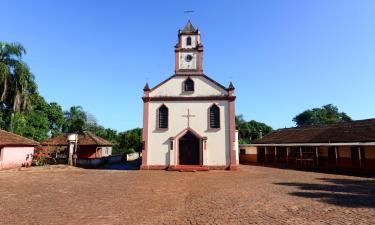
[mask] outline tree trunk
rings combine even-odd
[[[21,93],[17,92],[15,98],[14,97],[13,110],[15,112],[19,112],[20,110],[20,103],[21,105],[20,98],[20,94]]]
[[[8,87],[8,80],[6,77],[4,80],[3,88],[3,92],[1,96],[0,102],[6,101],[5,100]]]

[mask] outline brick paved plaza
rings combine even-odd
[[[208,172],[188,173],[157,171],[110,171],[90,170],[62,167],[23,169],[25,170],[0,171],[0,224],[164,224],[326,224],[375,224],[375,179],[305,172],[253,166],[241,166],[238,172]]]

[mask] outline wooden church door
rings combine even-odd
[[[200,156],[199,158],[200,152],[200,140],[195,135],[190,132],[187,132],[184,136],[179,139],[179,164],[182,165],[199,165],[200,163]]]

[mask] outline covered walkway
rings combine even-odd
[[[249,145],[240,145],[240,162],[245,163],[270,163],[280,165],[293,165],[306,168],[327,168],[346,169],[356,171],[360,171],[375,172],[375,119],[329,125],[324,125],[296,128],[282,129],[271,133]]]

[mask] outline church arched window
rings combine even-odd
[[[190,78],[189,78],[185,80],[184,85],[184,91],[187,92],[193,92],[194,90],[194,81]]]
[[[220,109],[217,105],[213,104],[215,105],[212,105],[209,111],[209,115],[210,119],[209,117],[210,128],[220,128]]]
[[[189,46],[191,46],[192,42],[191,44],[192,41],[190,36],[188,37],[187,37],[186,41],[186,45]]]
[[[168,128],[168,123],[169,115],[168,108],[164,105],[163,105],[159,108],[158,112],[158,116],[159,128],[164,129]]]

